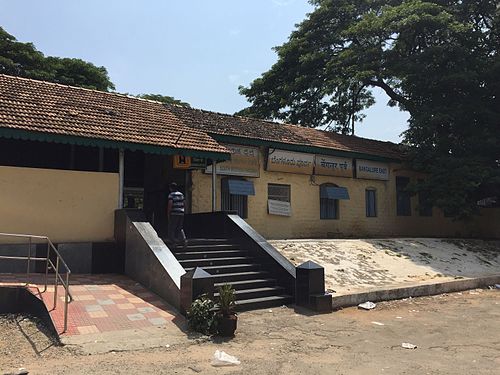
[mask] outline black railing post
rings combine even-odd
[[[296,290],[295,297],[297,305],[306,307],[318,312],[332,312],[332,296],[325,293],[325,287],[324,268],[321,266],[311,261],[308,261],[296,267]]]
[[[197,267],[181,276],[180,299],[181,299],[180,304],[181,312],[184,316],[194,300],[205,293],[209,298],[213,299],[214,293],[214,281],[213,276],[208,273],[201,268]]]

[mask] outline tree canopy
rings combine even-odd
[[[73,86],[81,87],[103,91],[113,91],[115,88],[108,75],[107,69],[103,66],[99,67],[89,62],[74,58],[65,58],[46,56],[41,52],[36,49],[32,43],[24,43],[17,41],[15,37],[6,32],[1,26],[0,29],[0,73],[9,75],[18,76]],[[157,94],[141,94],[136,97],[158,101],[164,103],[181,105],[189,107],[189,104],[173,97]]]
[[[182,101],[171,96],[167,96],[159,94],[140,94],[136,96],[139,98],[157,101],[162,103],[178,105],[186,107],[190,107],[190,104],[186,102]]]
[[[3,28],[0,27],[0,73],[16,76],[41,80],[68,85],[82,87],[104,91],[114,90],[115,87],[109,78],[108,73],[105,67],[99,67],[89,62],[74,58],[65,58],[46,56],[41,52],[36,49],[32,43],[24,43],[17,41],[15,37],[6,32]]]
[[[499,170],[500,148],[500,56],[500,17],[498,0],[312,0],[315,9],[297,26],[286,43],[275,48],[279,59],[271,68],[247,87],[240,87],[240,93],[246,96],[252,105],[239,113],[261,118],[276,119],[312,127],[327,125],[333,130],[347,134],[351,132],[351,123],[362,119],[361,111],[374,103],[371,91],[374,87],[382,88],[388,96],[388,104],[409,112],[408,130],[404,134],[404,143],[410,147],[412,167],[427,173],[429,177],[415,188],[420,191],[424,190],[433,204],[441,208],[449,215],[459,218],[466,218],[477,212],[477,201],[488,196],[500,196],[500,175]]]

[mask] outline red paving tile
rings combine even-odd
[[[32,274],[28,287],[30,291],[44,302],[49,312],[57,331],[64,335],[75,335],[160,326],[172,321],[176,316],[175,310],[159,297],[131,279],[123,275],[112,274],[98,275],[73,275],[70,280],[70,293],[74,299],[68,304],[68,319],[66,332],[64,332],[64,287],[58,286],[58,293],[57,306],[53,310],[54,286],[50,284],[44,292],[44,275],[38,274]],[[26,285],[26,275],[8,274],[0,274],[0,285]],[[49,283],[54,281],[53,278],[49,278]]]

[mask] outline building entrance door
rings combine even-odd
[[[185,205],[187,214],[191,212],[191,196],[190,192],[191,184],[191,174],[189,170],[177,169],[173,167],[173,156],[167,155],[156,155],[150,154],[145,157],[144,176],[144,211],[148,220],[153,226],[160,236],[166,236],[168,224],[167,212],[167,208],[169,189],[169,184],[174,182],[178,185],[179,189],[185,196],[186,200]]]

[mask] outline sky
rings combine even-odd
[[[246,99],[238,93],[238,86],[247,85],[270,68],[278,58],[271,48],[286,42],[293,28],[314,8],[305,0],[182,0],[73,0],[0,0],[0,26],[23,42],[31,42],[46,55],[78,58],[106,67],[117,91],[130,94],[155,93],[172,96],[189,103],[194,107],[231,114],[249,105]],[[356,136],[398,142],[401,134],[406,128],[407,114],[386,106],[388,99],[381,91],[375,91],[376,105],[366,111],[367,116],[362,124],[356,124]]]

